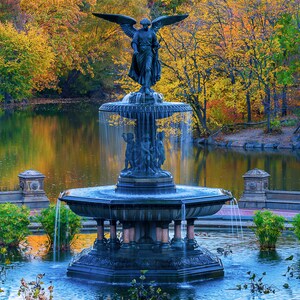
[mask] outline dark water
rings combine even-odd
[[[230,232],[217,231],[201,232],[196,237],[199,244],[216,254],[218,246],[233,251],[228,257],[220,256],[226,272],[223,278],[203,281],[199,283],[159,286],[171,295],[171,299],[182,300],[215,300],[260,299],[285,300],[300,299],[300,279],[283,277],[289,266],[294,266],[295,273],[299,274],[300,268],[299,242],[292,233],[285,232],[283,236],[279,238],[276,251],[268,252],[259,252],[254,235],[251,231],[244,232],[244,239],[240,239],[230,233]],[[130,285],[123,287],[116,285],[106,285],[100,282],[94,282],[90,280],[82,280],[66,277],[66,270],[71,257],[70,255],[61,256],[61,261],[52,262],[52,256],[48,255],[43,258],[31,255],[21,262],[15,262],[12,268],[8,269],[5,280],[0,287],[5,291],[0,294],[0,299],[12,300],[17,299],[17,293],[20,281],[23,277],[28,281],[34,280],[36,275],[40,273],[45,273],[44,286],[48,288],[51,280],[54,287],[54,299],[91,300],[111,299],[113,294],[125,295]],[[266,272],[262,283],[275,288],[275,294],[253,296],[248,289],[240,291],[234,289],[238,286],[249,282],[248,270],[260,277]],[[90,238],[88,234],[84,236],[87,241],[84,247],[92,245],[95,235]],[[72,247],[75,253],[81,250],[81,247]],[[293,254],[293,260],[285,260]],[[290,286],[286,289],[282,286],[286,283]],[[38,247],[33,250],[38,252]]]
[[[77,104],[68,106],[56,105],[39,106],[20,111],[0,112],[0,190],[13,189],[18,183],[18,173],[28,169],[35,169],[46,175],[45,188],[47,194],[51,201],[55,201],[59,193],[68,188],[82,187],[112,184],[116,183],[119,172],[124,166],[124,159],[123,155],[125,144],[120,138],[121,133],[113,128],[109,131],[98,123],[98,106],[83,104]],[[250,169],[255,168],[265,169],[271,176],[270,183],[270,189],[300,190],[300,152],[290,151],[253,151],[218,149],[195,147],[191,143],[188,152],[185,148],[185,155],[177,148],[166,142],[167,158],[163,168],[172,172],[176,183],[225,188],[231,191],[237,199],[243,191],[243,182],[242,175]]]

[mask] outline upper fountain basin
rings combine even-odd
[[[130,221],[166,221],[198,218],[202,216],[212,215],[219,211],[224,203],[232,199],[231,195],[220,189],[189,186],[177,185],[176,192],[165,194],[127,194],[115,192],[115,186],[92,187],[67,190],[61,195],[59,199],[66,202],[75,213],[82,216],[109,220]],[[182,211],[183,204],[185,207],[185,216],[183,216]]]
[[[112,112],[120,114],[123,117],[133,119],[137,118],[137,114],[152,113],[156,115],[156,119],[166,118],[176,113],[192,112],[191,108],[188,104],[177,102],[163,102],[162,95],[154,92],[149,99],[145,99],[145,95],[140,93],[130,93],[125,96],[122,101],[106,103],[102,105],[99,109],[100,112]]]

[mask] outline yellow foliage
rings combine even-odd
[[[31,91],[51,82],[56,80],[56,77],[50,72],[54,62],[54,54],[51,48],[48,44],[47,36],[40,30],[33,27],[28,27],[26,31],[22,31],[18,32],[11,23],[4,24],[0,22],[0,50],[1,72],[4,77],[2,83],[5,85],[0,89],[3,91],[13,95],[17,99],[25,95],[29,95]]]

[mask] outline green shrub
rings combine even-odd
[[[282,132],[282,126],[279,118],[274,118],[276,119],[271,120],[270,125],[270,132],[274,134],[281,134]],[[267,133],[267,129],[265,129],[265,133]]]
[[[276,243],[279,237],[284,229],[284,224],[285,220],[284,217],[276,215],[269,211],[256,211],[254,215],[253,221],[257,228],[254,228],[254,232],[259,242],[261,250],[272,250],[276,248]]]
[[[15,248],[19,246],[20,242],[24,240],[29,233],[28,226],[30,224],[29,217],[29,209],[24,206],[20,207],[16,205],[9,203],[0,204],[0,246],[8,248]]]
[[[300,240],[300,214],[296,214],[298,215],[295,215],[292,222],[293,226],[293,230],[298,239]]]
[[[60,229],[58,239],[58,244],[60,249],[63,250],[69,249],[71,243],[75,235],[80,232],[81,224],[81,218],[74,213],[64,205],[60,205]],[[42,210],[40,215],[36,216],[36,221],[41,223],[43,228],[48,236],[49,243],[53,246],[54,241],[55,229],[56,205],[51,205],[47,208]]]

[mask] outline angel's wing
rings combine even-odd
[[[152,29],[155,33],[161,28],[164,26],[170,25],[178,22],[183,20],[184,19],[188,17],[188,14],[184,14],[184,15],[165,16],[161,16],[157,18],[152,21]]]
[[[137,30],[137,29],[132,26],[137,23],[136,20],[130,17],[124,15],[116,14],[107,14],[97,13],[93,13],[94,16],[116,23],[120,25],[124,33],[131,38],[133,38],[134,34]]]

